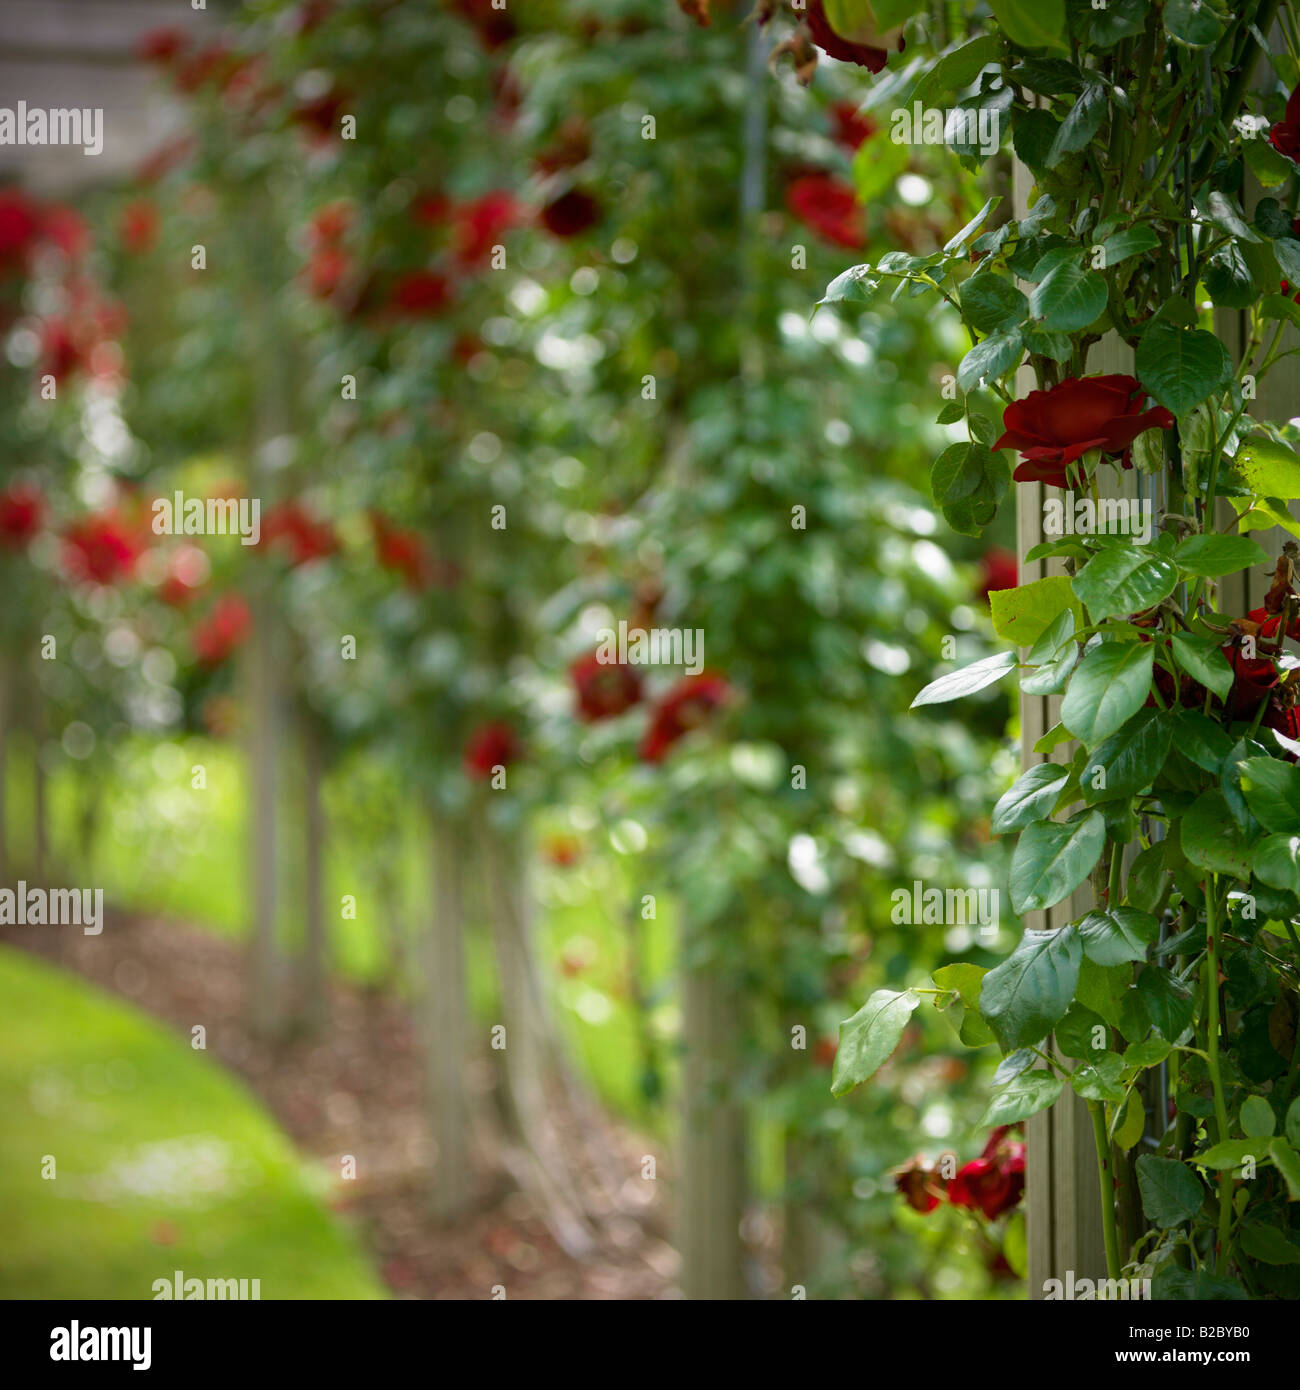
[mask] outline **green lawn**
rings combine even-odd
[[[385,1296],[351,1232],[322,1205],[331,1179],[305,1163],[255,1100],[220,1067],[144,1015],[77,979],[11,948],[0,951],[0,1298],[151,1299],[153,1282],[181,1269],[187,1278],[260,1278],[262,1298],[365,1299]],[[41,1176],[52,1158],[55,1176]]]

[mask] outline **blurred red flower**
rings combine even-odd
[[[948,1198],[953,1205],[982,1212],[986,1219],[992,1220],[1015,1206],[1023,1194],[1025,1178],[1025,1145],[1008,1126],[993,1130],[981,1156],[962,1167],[948,1185]]]
[[[46,508],[44,496],[34,484],[16,482],[0,493],[0,544],[9,549],[22,549],[41,529],[45,520]]]
[[[389,300],[390,306],[406,315],[422,317],[438,314],[448,306],[451,300],[451,287],[446,277],[436,272],[424,269],[407,272],[399,277],[393,286]]]
[[[39,208],[22,190],[15,188],[0,188],[0,272],[20,268],[25,265],[28,256],[38,238],[41,227],[41,216]]]
[[[338,549],[337,536],[329,522],[316,519],[297,501],[288,501],[270,509],[262,519],[261,532],[258,548],[274,549],[286,558],[291,567],[297,567],[333,555]]]
[[[477,265],[488,258],[494,245],[499,244],[503,235],[522,220],[523,208],[509,192],[499,190],[489,192],[474,200],[460,206],[456,212],[455,253],[464,265]]]
[[[862,209],[858,203],[854,191],[846,182],[831,174],[818,173],[798,176],[787,186],[785,198],[788,210],[827,242],[848,249],[859,249],[866,244]]]
[[[857,150],[878,128],[874,120],[867,116],[859,114],[856,104],[852,102],[836,102],[831,105],[830,112],[832,127],[832,137],[837,143],[851,151]]]
[[[371,511],[370,518],[378,562],[382,568],[402,575],[408,587],[414,590],[426,589],[440,582],[450,582],[450,568],[438,565],[424,539],[413,529],[396,527],[379,511]]]
[[[510,41],[517,32],[513,19],[505,7],[497,8],[491,0],[454,0],[454,7],[470,23],[475,27],[486,48],[494,49]]]
[[[673,686],[656,707],[639,749],[641,760],[658,763],[684,735],[704,722],[731,699],[732,691],[726,679],[716,673],[704,672],[697,675],[686,676]]]
[[[938,1207],[944,1194],[944,1186],[933,1161],[921,1156],[916,1156],[892,1172],[896,1189],[913,1209],[927,1215]]]
[[[251,610],[243,598],[236,594],[227,594],[218,598],[208,615],[192,629],[191,639],[196,658],[201,665],[211,668],[221,664],[248,638],[252,625]]]
[[[577,696],[578,714],[584,721],[591,722],[616,716],[636,704],[641,699],[642,685],[640,674],[628,664],[602,662],[596,652],[576,660],[569,669]]]
[[[64,532],[64,568],[70,579],[79,582],[89,581],[107,585],[129,577],[143,548],[135,532],[118,512],[110,510],[86,517]]]
[[[130,254],[144,254],[152,250],[156,243],[159,230],[159,214],[152,200],[142,198],[134,200],[123,209],[120,217],[118,231],[123,246]]]
[[[491,721],[479,726],[471,732],[464,749],[463,764],[466,774],[476,780],[485,780],[491,777],[496,766],[506,766],[520,757],[523,750],[512,726],[502,721]]]
[[[346,277],[352,265],[352,258],[343,250],[334,246],[322,246],[312,253],[303,272],[309,291],[316,298],[326,300],[333,296]]]
[[[1269,141],[1277,151],[1294,162],[1300,162],[1300,85],[1289,96],[1285,109],[1283,120],[1272,125],[1269,134]]]
[[[142,35],[137,43],[136,52],[141,60],[162,65],[168,64],[180,54],[188,45],[188,37],[177,27],[163,26],[151,29]]]
[[[599,203],[593,196],[579,189],[571,189],[545,205],[541,211],[540,218],[544,227],[555,236],[563,238],[575,237],[589,230],[600,222],[602,213]]]
[[[994,547],[985,552],[980,558],[980,580],[977,591],[986,601],[990,592],[1017,588],[1018,584],[1018,558],[1013,552]]]

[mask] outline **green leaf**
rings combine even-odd
[[[870,302],[879,286],[880,281],[872,265],[861,264],[845,270],[829,284],[818,304],[827,305],[842,303],[861,304]]]
[[[1222,191],[1213,190],[1203,202],[1197,201],[1197,211],[1209,222],[1230,236],[1247,243],[1257,243],[1262,239],[1246,222],[1242,212],[1233,199]]]
[[[1275,239],[1272,248],[1283,276],[1294,288],[1300,280],[1300,241],[1290,236]]]
[[[1021,322],[1028,312],[1028,300],[1008,277],[985,272],[971,276],[962,287],[960,295],[961,307],[967,319],[976,330],[987,335]]]
[[[940,677],[923,688],[911,703],[911,708],[932,704],[943,703],[978,691],[997,681],[1016,665],[1016,652],[1004,652],[988,657]]]
[[[921,996],[912,990],[899,992],[882,989],[874,992],[862,1008],[839,1026],[839,1044],[834,1063],[831,1089],[834,1095],[841,1095],[872,1076],[894,1051]]]
[[[1149,965],[1140,973],[1136,988],[1137,999],[1148,1020],[1169,1042],[1174,1043],[1192,1022],[1194,1011],[1194,997],[1191,986],[1169,969]]]
[[[1117,1104],[1123,1101],[1125,1092],[1120,1080],[1123,1069],[1121,1058],[1113,1053],[1102,1053],[1092,1061],[1074,1069],[1070,1075],[1070,1084],[1079,1096],[1086,1100]]]
[[[1300,1095],[1291,1101],[1285,1116],[1284,1127],[1286,1138],[1292,1145],[1300,1148]]]
[[[1089,912],[1077,925],[1085,954],[1098,965],[1110,966],[1132,961],[1141,962],[1146,960],[1148,947],[1156,941],[1159,933],[1159,922],[1152,914],[1122,906]]]
[[[1249,1158],[1258,1162],[1268,1151],[1269,1145],[1261,1145],[1258,1139],[1245,1138],[1222,1141],[1193,1156],[1191,1161],[1200,1166],[1216,1170],[1239,1169]]]
[[[1276,1120],[1271,1106],[1262,1096],[1252,1095],[1247,1098],[1241,1108],[1240,1121],[1243,1134],[1250,1138],[1267,1138],[1273,1136],[1276,1126]]]
[[[1249,808],[1261,825],[1269,831],[1290,835],[1300,833],[1300,768],[1273,758],[1258,757],[1245,759],[1240,763],[1241,785]]]
[[[1094,323],[1105,310],[1108,298],[1108,284],[1102,275],[1082,268],[1077,262],[1068,261],[1053,268],[1034,289],[1029,298],[1030,311],[1044,329],[1069,333],[1085,328]]]
[[[1245,309],[1253,306],[1258,298],[1258,290],[1242,253],[1235,243],[1229,242],[1213,253],[1204,269],[1202,280],[1213,302],[1218,308]]]
[[[1143,31],[1150,6],[1149,0],[1108,0],[1107,4],[1086,12],[1090,42],[1094,46],[1102,49],[1112,47],[1125,38],[1135,36]]]
[[[944,251],[949,254],[962,253],[966,244],[979,230],[990,214],[1001,200],[1000,194],[989,198],[983,206],[944,246]]]
[[[1178,416],[1185,415],[1228,382],[1232,371],[1230,359],[1224,347],[1214,335],[1199,329],[1183,330],[1165,318],[1149,322],[1138,345],[1135,358],[1137,377],[1156,400]]]
[[[1268,564],[1268,556],[1261,546],[1247,537],[1203,534],[1189,536],[1175,547],[1174,559],[1181,570],[1193,575],[1214,578],[1242,570],[1254,565]]]
[[[1157,249],[1161,244],[1159,237],[1149,225],[1144,223],[1117,231],[1101,243],[1103,269],[1113,268],[1132,256]]]
[[[1300,496],[1300,458],[1287,446],[1263,436],[1251,436],[1241,444],[1233,460],[1234,467],[1246,487],[1259,496],[1269,498],[1291,498]]]
[[[992,1099],[980,1123],[981,1128],[997,1127],[1021,1121],[1053,1104],[1063,1091],[1063,1080],[1042,1069],[1024,1072],[993,1092]]]
[[[991,825],[992,833],[1000,835],[1012,830],[1020,829],[1050,816],[1061,791],[1069,779],[1069,769],[1054,763],[1046,762],[1029,767],[1002,796],[993,809]]]
[[[1086,606],[1092,621],[1099,622],[1110,616],[1125,616],[1148,608],[1172,594],[1178,582],[1178,569],[1172,559],[1151,547],[1134,545],[1109,547],[1098,552],[1075,577],[1072,583],[1073,592]]]
[[[1087,85],[1067,114],[1056,135],[1047,160],[1048,168],[1055,168],[1066,155],[1083,150],[1090,144],[1100,128],[1107,111],[1107,93],[1102,83],[1094,81]]]
[[[1031,647],[1066,613],[1072,615],[1076,605],[1069,578],[1065,576],[1051,576],[1009,589],[991,591],[990,598],[994,630],[1002,638],[1023,647]]]
[[[1271,834],[1262,839],[1254,849],[1254,870],[1257,877],[1266,885],[1294,893],[1300,893],[1300,838],[1293,835]]]
[[[1131,643],[1112,641],[1100,643],[1086,654],[1073,675],[1061,707],[1061,718],[1067,729],[1090,748],[1118,731],[1143,705],[1149,694],[1155,650],[1153,643]]]
[[[1097,746],[1080,774],[1080,789],[1087,804],[1130,797],[1151,784],[1162,768],[1168,753],[1173,733],[1172,722],[1157,711],[1141,710],[1120,731]],[[1099,780],[1098,770],[1104,775]]]
[[[1180,709],[1174,712],[1176,728],[1174,746],[1198,767],[1205,771],[1218,774],[1224,759],[1233,747],[1232,740],[1221,727],[1198,710]]]
[[[1039,48],[1066,49],[1065,0],[990,0],[990,6],[1003,31],[1012,42],[1023,48]]]
[[[1240,1237],[1242,1247],[1246,1254],[1255,1260],[1268,1265],[1291,1265],[1300,1264],[1300,1246],[1289,1239],[1280,1229],[1267,1225],[1254,1224],[1243,1226]]]
[[[1269,1152],[1278,1170],[1282,1175],[1288,1187],[1288,1201],[1300,1201],[1300,1158],[1291,1142],[1279,1137],[1272,1140],[1269,1147]]]
[[[963,391],[970,391],[985,381],[994,381],[1019,365],[1024,353],[1022,338],[1018,327],[985,338],[970,349],[961,360],[957,373],[958,384]]]
[[[1252,855],[1246,837],[1234,819],[1222,790],[1214,787],[1200,795],[1184,815],[1181,830],[1181,844],[1187,859],[1197,867],[1211,872],[1226,873],[1247,882],[1250,876]]]
[[[1168,0],[1164,10],[1165,31],[1178,42],[1188,47],[1201,48],[1210,46],[1217,42],[1222,32],[1222,22],[1206,0]]]
[[[1166,1060],[1172,1052],[1172,1044],[1162,1038],[1154,1037],[1132,1044],[1125,1051],[1123,1057],[1125,1068],[1149,1068]]]
[[[1128,903],[1142,911],[1152,912],[1159,903],[1164,891],[1166,870],[1163,842],[1157,842],[1139,854],[1128,870],[1126,895]]]
[[[1027,930],[1012,955],[983,978],[980,1011],[1005,1053],[1038,1044],[1064,1015],[1073,997],[1082,957],[1081,943],[1073,927],[1050,931]]]
[[[1144,1215],[1159,1229],[1169,1229],[1191,1219],[1200,1210],[1206,1192],[1194,1170],[1178,1160],[1162,1158],[1152,1155],[1140,1155],[1135,1163]]]
[[[1248,166],[1263,187],[1272,188],[1285,183],[1293,167],[1266,139],[1253,138],[1243,140],[1241,147]]]
[[[1012,905],[1017,914],[1053,906],[1067,896],[1085,880],[1100,857],[1105,840],[1105,821],[1100,812],[1092,811],[1067,823],[1039,822],[1030,825],[1023,830],[1011,860],[1009,882]]]
[[[1141,1096],[1136,1088],[1130,1092],[1121,1123],[1115,1133],[1115,1142],[1122,1151],[1128,1153],[1144,1135],[1146,1118]]]
[[[912,90],[906,105],[910,107],[918,99],[925,106],[945,107],[949,105],[949,98],[964,90],[972,84],[984,67],[999,60],[1003,46],[998,35],[986,34],[972,40],[942,57],[921,76]]]
[[[1179,631],[1172,636],[1172,650],[1179,668],[1208,688],[1225,701],[1235,680],[1232,668],[1221,650],[1221,638],[1207,638],[1194,634]]]

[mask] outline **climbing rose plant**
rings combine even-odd
[[[1299,525],[1287,506],[1300,492],[1296,425],[1265,419],[1260,385],[1295,348],[1300,278],[1300,34],[1293,5],[1257,0],[1230,6],[1186,0],[998,0],[963,8],[892,0],[836,0],[757,7],[806,82],[826,54],[863,67],[863,103],[876,117],[858,158],[885,160],[906,119],[924,129],[936,110],[953,156],[995,196],[933,255],[893,252],[840,274],[822,301],[889,314],[898,297],[932,296],[970,335],[938,418],[960,437],[933,462],[933,498],[954,530],[979,535],[1016,482],[1028,507],[1105,516],[1101,488],[1137,481],[1154,505],[1153,526],[1134,535],[1071,525],[1019,558],[1053,573],[991,595],[995,632],[1015,647],[942,675],[918,693],[915,707],[967,696],[1015,672],[1026,695],[1059,698],[1059,721],[1034,746],[1040,756],[993,808],[992,831],[1015,838],[1007,887],[1016,914],[1044,914],[1090,884],[1092,908],[1072,923],[1031,927],[1001,965],[944,964],[925,987],[878,991],[842,1026],[832,1088],[841,1094],[873,1075],[891,1053],[923,998],[950,1015],[967,1044],[1001,1048],[987,1125],[1017,1125],[1072,1089],[1088,1105],[1097,1148],[1109,1277],[1150,1276],[1154,1298],[1300,1297],[1300,938],[1300,721],[1292,641],[1300,638]],[[1242,613],[1225,603],[1245,572],[1264,601]],[[1024,213],[1008,216],[1012,156],[1028,187]],[[1102,340],[1131,370],[1103,370],[1093,359]],[[937,1195],[912,1176],[903,1195],[926,1208]],[[1284,540],[1275,562],[1253,536],[1280,529]]]

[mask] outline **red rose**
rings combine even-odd
[[[270,509],[262,519],[258,548],[274,549],[286,558],[290,566],[294,568],[330,556],[338,550],[338,541],[332,526],[327,522],[317,520],[297,501],[288,501]]]
[[[451,299],[450,286],[445,276],[431,270],[415,270],[400,276],[394,285],[389,300],[391,306],[402,313],[412,316],[425,317],[438,314],[447,307]]]
[[[382,568],[402,575],[408,587],[414,590],[423,590],[435,584],[452,582],[450,568],[436,563],[423,538],[415,530],[393,527],[382,513],[373,510],[370,517],[378,561]]]
[[[491,0],[455,0],[455,6],[466,20],[475,27],[485,47],[494,49],[510,41],[517,33],[514,21],[505,9],[495,7]]]
[[[348,199],[339,199],[322,206],[312,215],[309,226],[309,236],[314,245],[331,245],[344,237],[352,225],[355,215],[355,207]]]
[[[1007,406],[1004,415],[1004,433],[992,448],[1020,450],[1024,460],[1012,475],[1018,481],[1040,481],[1063,489],[1070,486],[1066,468],[1093,448],[1112,456],[1125,454],[1139,434],[1150,428],[1172,428],[1175,419],[1163,406],[1141,411],[1147,393],[1136,379],[1127,375],[1103,375],[1084,378],[1068,378],[1049,390],[1036,390]]]
[[[584,721],[591,722],[619,715],[638,702],[641,697],[641,679],[639,673],[625,663],[603,663],[595,652],[574,662],[569,671],[576,691],[579,715]]]
[[[878,73],[885,67],[888,57],[888,50],[865,44],[852,42],[839,35],[832,27],[825,13],[824,0],[808,0],[805,21],[814,44],[834,59],[865,67],[873,73]],[[898,39],[898,51],[903,52],[905,45],[901,33]]]
[[[12,484],[0,494],[0,545],[8,549],[22,549],[40,531],[45,517],[45,503],[42,493],[35,485],[18,482]]]
[[[986,552],[980,559],[981,575],[978,592],[982,598],[987,599],[990,592],[1017,588],[1018,582],[1018,560],[1014,553],[998,548],[993,548]]]
[[[188,39],[180,29],[172,27],[158,27],[148,31],[139,38],[136,48],[137,55],[144,61],[164,65],[171,62],[188,45]]]
[[[351,257],[343,250],[334,246],[323,246],[313,253],[303,272],[309,291],[316,299],[328,300],[334,295],[348,274],[352,265]]]
[[[602,213],[599,203],[590,194],[578,189],[572,189],[545,205],[541,211],[540,218],[544,227],[555,236],[565,238],[575,237],[589,230],[600,222]]]
[[[494,768],[507,765],[520,757],[522,750],[516,733],[510,725],[501,721],[493,721],[479,726],[471,734],[464,749],[463,763],[466,774],[476,780],[486,780],[492,776]]]
[[[727,703],[731,697],[731,688],[724,678],[714,673],[704,672],[697,675],[684,677],[667,693],[656,707],[639,749],[639,757],[646,762],[660,762],[676,742],[692,729],[705,722],[711,714]]]
[[[207,667],[214,667],[222,664],[247,637],[252,627],[252,614],[247,604],[239,595],[229,594],[219,598],[208,616],[193,629],[191,639],[196,657],[200,664]]]
[[[64,565],[69,577],[75,581],[88,581],[107,585],[129,576],[140,553],[141,548],[131,530],[116,512],[105,512],[84,519],[64,533]]]
[[[913,1158],[893,1172],[896,1189],[913,1209],[927,1215],[938,1207],[944,1193],[944,1189],[935,1165],[928,1159],[919,1156]]]
[[[492,191],[458,209],[455,242],[456,255],[464,265],[476,265],[486,260],[495,245],[499,243],[503,235],[521,220],[522,208],[510,193],[503,191]]]
[[[1291,93],[1287,101],[1283,120],[1270,127],[1269,141],[1277,151],[1294,162],[1300,162],[1300,86]]]
[[[18,189],[0,189],[0,270],[22,265],[40,232],[41,222],[39,208]]]
[[[845,182],[830,174],[819,173],[803,175],[792,180],[786,190],[785,200],[789,211],[825,240],[835,245],[854,250],[865,246],[866,239],[862,223],[863,213],[852,188]]]
[[[119,223],[119,236],[124,248],[131,254],[144,254],[152,250],[157,240],[159,229],[159,216],[155,206],[149,199],[136,199],[123,209]]]
[[[868,116],[860,115],[855,104],[851,102],[836,102],[831,105],[832,138],[839,144],[851,151],[857,150],[877,129],[876,123]]]
[[[1012,1173],[988,1158],[978,1158],[968,1163],[959,1170],[948,1186],[948,1197],[952,1205],[982,1212],[986,1219],[992,1220],[1015,1205],[1023,1188],[1023,1172],[1018,1185]]]

